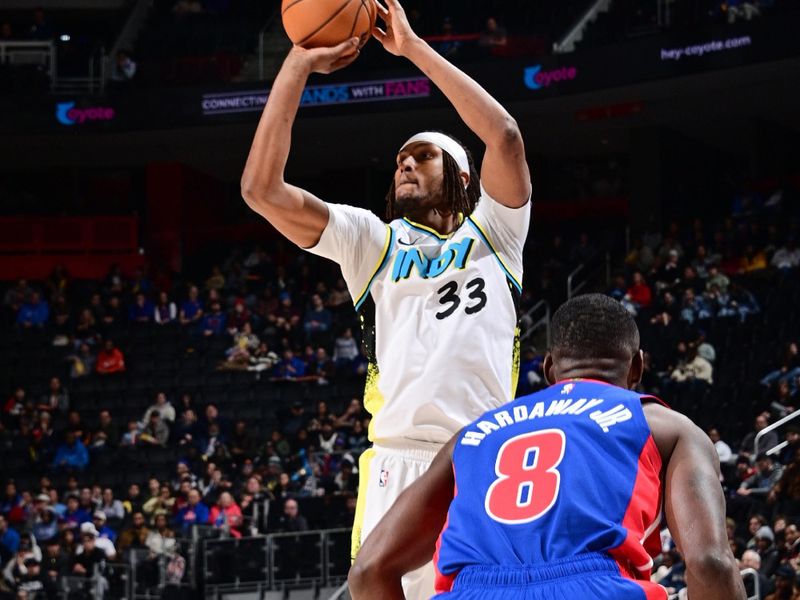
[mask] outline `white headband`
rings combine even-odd
[[[415,134],[401,146],[401,150],[412,143],[425,142],[433,144],[437,146],[453,158],[461,171],[469,175],[470,171],[468,159],[464,148],[458,143],[447,135],[438,132],[426,131]]]

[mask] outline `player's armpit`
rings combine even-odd
[[[348,577],[351,595],[354,600],[381,598],[387,600],[404,598],[401,583],[402,575],[426,564],[433,556],[436,541],[445,521],[454,490],[454,478],[452,466],[452,449],[458,436],[454,436],[439,452],[427,472],[404,491],[366,540],[361,548]]]
[[[265,218],[285,237],[302,248],[308,248],[317,244],[328,222],[329,214],[327,205],[319,198],[307,191],[287,183],[281,183],[262,190],[249,190],[242,188],[243,197],[250,208]]]
[[[674,437],[675,443],[667,464],[665,484],[665,507],[668,526],[686,563],[686,578],[689,598],[696,600],[744,600],[746,595],[736,562],[728,543],[725,525],[725,502],[719,479],[719,466],[716,452],[709,438],[687,418],[662,407],[654,407],[646,412],[657,444],[660,438]],[[653,412],[660,413],[653,419]]]

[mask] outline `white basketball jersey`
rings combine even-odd
[[[507,208],[488,197],[482,188],[482,197],[472,215],[463,221],[455,232],[447,236],[403,218],[386,224],[368,210],[342,205],[329,205],[330,218],[318,244],[308,250],[339,263],[361,320],[370,366],[364,397],[365,408],[373,415],[369,438],[378,444],[406,439],[444,444],[455,432],[485,412],[513,399],[518,365],[518,307],[522,278],[522,252],[529,225],[531,202],[518,209]]]

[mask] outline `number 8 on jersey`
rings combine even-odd
[[[553,507],[559,493],[561,476],[557,468],[564,456],[566,442],[564,432],[558,429],[549,429],[516,436],[506,441],[499,450],[496,458],[495,469],[498,478],[493,482],[486,493],[485,504],[486,513],[496,521],[507,524],[521,524],[533,521],[541,517]]]

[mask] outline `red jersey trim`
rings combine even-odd
[[[660,536],[657,524],[661,517],[661,487],[660,476],[662,460],[652,435],[647,439],[639,457],[637,474],[628,508],[623,518],[622,525],[627,531],[626,539],[617,547],[608,552],[616,561],[623,576],[636,582],[642,587],[647,600],[666,600],[667,594],[663,587],[649,581],[654,557],[660,552]]]

